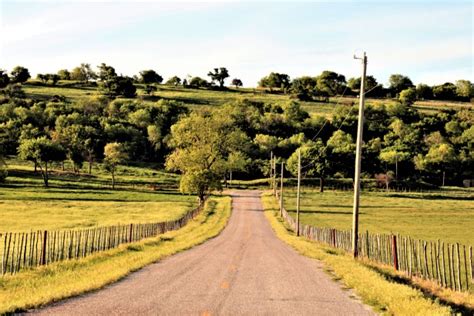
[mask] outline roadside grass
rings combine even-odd
[[[207,200],[204,210],[193,220],[180,230],[169,232],[162,235],[135,243],[122,245],[118,248],[97,254],[78,260],[66,261],[0,278],[0,313],[8,313],[19,312],[38,307],[73,296],[101,288],[126,276],[130,273],[173,254],[190,248],[218,235],[226,225],[231,212],[231,198],[227,196],[212,196]]]
[[[363,302],[371,306],[378,312],[385,315],[450,315],[454,313],[459,313],[465,315],[471,315],[474,310],[474,295],[465,293],[459,293],[446,289],[435,288],[434,283],[425,284],[421,281],[413,285],[389,268],[376,265],[362,261],[356,261],[342,251],[331,248],[295,235],[287,225],[278,216],[278,204],[275,198],[270,194],[264,194],[262,198],[265,214],[277,236],[303,255],[320,260],[325,264],[325,270],[332,275],[334,279],[339,280],[346,286],[353,289]]]
[[[474,245],[474,215],[474,189],[448,188],[424,193],[392,192],[379,192],[363,191],[360,200],[359,229],[363,232],[367,230],[372,233],[399,233],[403,235],[426,240],[440,240],[452,243],[458,242],[467,245]],[[302,187],[300,217],[301,223],[315,226],[349,230],[352,226],[353,193],[349,191],[327,191],[320,193],[316,190]],[[296,218],[296,190],[287,188],[284,192],[284,205],[292,217]]]

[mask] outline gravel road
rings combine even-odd
[[[332,280],[322,270],[322,265],[317,261],[300,255],[276,237],[264,215],[258,191],[233,191],[233,213],[228,225],[219,236],[197,247],[170,257],[140,270],[122,280],[101,290],[54,304],[32,312],[41,314],[58,315],[118,315],[122,314],[147,315],[374,315],[370,309],[351,297],[351,293]]]

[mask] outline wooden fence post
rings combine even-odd
[[[41,257],[41,265],[45,265],[46,263],[46,257],[47,239],[48,233],[46,229],[44,232],[43,241],[43,243]]]
[[[392,235],[392,244],[393,262],[394,269],[398,271],[399,268],[398,263],[397,245],[397,239],[396,235]]]

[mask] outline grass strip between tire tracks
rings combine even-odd
[[[212,196],[207,200],[204,210],[193,220],[180,230],[168,232],[162,235],[137,242],[123,245],[118,248],[97,254],[78,260],[66,261],[0,278],[0,314],[16,312],[38,307],[63,299],[101,288],[122,278],[134,271],[173,254],[190,248],[218,235],[226,225],[231,213],[231,198],[227,196]]]

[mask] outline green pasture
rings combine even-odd
[[[155,102],[161,99],[176,100],[182,102],[191,108],[202,108],[219,106],[223,104],[230,103],[243,99],[249,99],[255,101],[282,105],[294,99],[289,95],[278,93],[268,93],[263,90],[254,88],[230,88],[224,91],[201,89],[195,89],[163,85],[157,85],[158,90],[151,95],[147,95],[143,89],[143,85],[137,84],[137,98],[145,102]],[[73,102],[98,94],[97,87],[89,86],[82,86],[72,81],[60,81],[57,86],[44,85],[34,79],[23,85],[27,97],[42,100],[47,100],[56,95],[65,96],[68,101]],[[340,105],[349,106],[358,104],[358,98],[351,96],[345,96],[341,97],[332,97],[326,102],[311,102],[299,101],[303,108],[312,116],[320,115],[330,117],[334,110],[335,106]],[[416,101],[414,107],[424,112],[433,113],[443,109],[452,109],[459,110],[465,108],[473,108],[472,103],[462,102],[438,101]],[[371,99],[370,96],[366,100],[366,104],[376,104],[380,103],[387,104],[396,102],[395,100],[387,99]]]
[[[69,171],[67,164],[63,172],[62,167],[56,166],[52,172],[49,188],[44,188],[40,173],[34,173],[32,164],[16,161],[7,161],[9,168],[9,176],[6,182],[0,186],[0,206],[2,217],[0,224],[0,231],[27,231],[41,229],[67,229],[130,223],[158,222],[179,218],[188,210],[196,206],[196,200],[194,196],[183,195],[176,191],[178,179],[176,175],[168,174],[150,168],[121,166],[118,171],[117,178],[119,183],[115,191],[110,188],[110,175],[101,169],[99,165],[94,168],[91,176],[83,171],[79,176]]]
[[[440,240],[448,242],[457,242],[467,245],[474,245],[474,189],[457,189],[453,188],[424,193],[370,192],[363,192],[361,196],[359,217],[360,231],[368,231],[374,233],[399,233],[403,235],[426,240]],[[302,223],[322,227],[330,227],[348,230],[352,228],[352,215],[353,195],[352,191],[328,191],[320,193],[313,189],[303,188],[301,196],[301,205],[300,218]],[[296,190],[288,190],[284,192],[284,206],[294,218],[296,215]]]

